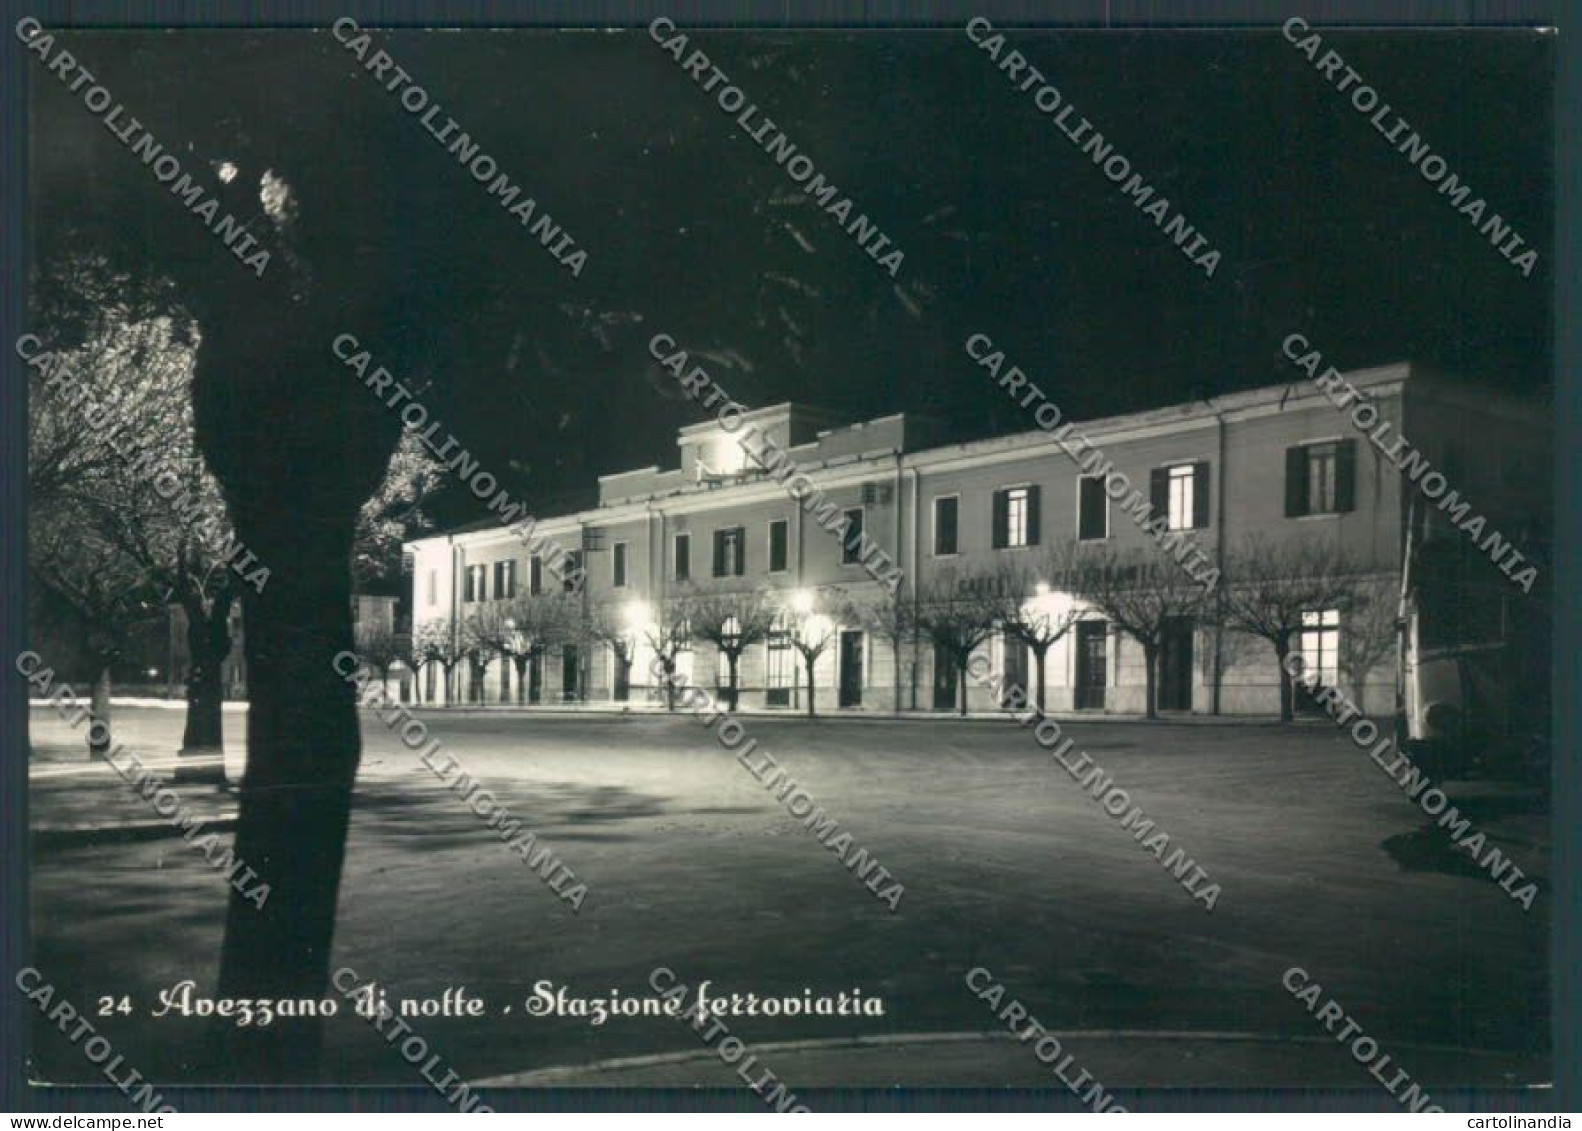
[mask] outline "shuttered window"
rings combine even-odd
[[[1288,518],[1314,514],[1347,513],[1355,509],[1356,442],[1348,439],[1294,446],[1286,450],[1285,495],[1285,513]]]
[[[1078,509],[1078,536],[1080,540],[1100,540],[1108,537],[1108,497],[1103,490],[1103,479],[1096,477],[1079,478]]]
[[[959,498],[955,496],[935,498],[933,513],[933,553],[937,556],[948,556],[958,553],[958,518]]]

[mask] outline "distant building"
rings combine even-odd
[[[600,477],[597,507],[537,520],[538,553],[496,521],[409,542],[414,634],[436,624],[456,634],[489,603],[517,601],[559,586],[548,562],[562,555],[586,568],[581,607],[627,617],[634,660],[626,672],[607,644],[568,641],[533,659],[521,688],[508,661],[492,656],[480,682],[457,667],[455,699],[472,702],[651,701],[656,695],[644,625],[684,595],[767,588],[785,607],[785,631],[747,649],[739,669],[743,707],[793,709],[803,704],[799,663],[785,636],[795,630],[794,593],[878,599],[884,590],[843,540],[829,532],[737,441],[746,424],[771,437],[818,492],[899,568],[903,600],[944,584],[972,585],[1012,562],[1036,579],[1043,551],[1057,540],[1160,552],[1147,533],[1043,430],[940,447],[901,414],[841,427],[793,403],[750,411],[730,433],[715,420],[679,430],[679,467],[651,467]],[[1447,521],[1361,431],[1298,371],[1289,383],[1074,426],[1214,562],[1248,535],[1322,539],[1344,548],[1365,582],[1398,592],[1408,540],[1443,534]],[[1529,406],[1399,364],[1346,375],[1460,493],[1513,536],[1547,515],[1548,422]],[[959,692],[951,663],[921,638],[894,649],[856,624],[838,624],[836,643],[819,659],[815,683],[820,711],[890,711],[894,666],[902,664],[905,708],[953,710]],[[1278,670],[1268,646],[1253,640],[1233,650],[1210,628],[1187,621],[1174,627],[1162,651],[1158,702],[1165,711],[1264,714],[1278,709]],[[1054,645],[1045,667],[1049,710],[1133,713],[1145,708],[1143,651],[1094,612]],[[1334,660],[1348,623],[1335,609],[1312,609],[1300,646],[1330,682],[1343,682]],[[980,649],[995,670],[1025,682],[1034,669],[1024,648],[998,633]],[[694,640],[681,665],[695,683],[713,688],[725,667],[712,648]],[[1397,665],[1392,655],[1366,678],[1370,703],[1394,702]],[[430,664],[417,679],[418,701],[444,703],[445,680]],[[1071,597],[1039,585],[1024,598],[1070,607]],[[968,682],[969,706],[990,708],[990,690]],[[1007,395],[984,375],[984,396]]]
[[[175,699],[184,697],[190,664],[190,655],[187,644],[187,618],[184,609],[177,603],[168,607],[168,660],[165,668],[167,697]],[[226,699],[245,701],[247,694],[242,607],[238,602],[233,605],[230,616],[231,648],[222,666],[222,682]],[[353,594],[351,607],[354,633],[372,626],[379,626],[392,633],[396,630],[397,597],[362,594]]]

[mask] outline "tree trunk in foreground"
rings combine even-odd
[[[233,604],[233,594],[226,592],[215,599],[208,612],[196,600],[185,603],[189,660],[186,719],[175,779],[180,782],[206,782],[219,785],[225,782],[223,754],[223,664],[230,651],[229,615]]]
[[[353,649],[348,562],[351,522],[341,538],[319,526],[306,546],[302,529],[272,533],[267,525],[238,520],[238,534],[274,570],[263,592],[243,591],[246,622],[245,650],[249,673],[248,766],[240,787],[240,812],[234,847],[236,858],[255,873],[270,889],[262,909],[233,887],[229,897],[218,990],[224,997],[275,998],[327,994],[332,942],[353,785],[361,752],[355,690],[331,665],[338,651]],[[226,1028],[226,1066],[257,1083],[314,1079],[322,1035],[319,1020],[278,1018],[269,1028]]]
[[[105,758],[112,744],[111,733],[111,680],[110,667],[107,660],[101,659],[96,661],[97,671],[92,685],[90,707],[91,720],[101,723],[103,727],[94,727],[91,721],[88,730],[88,750],[91,758]]]

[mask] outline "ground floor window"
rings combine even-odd
[[[773,707],[789,707],[796,676],[792,653],[790,629],[786,616],[782,611],[776,618],[766,641],[766,705]]]
[[[1335,686],[1338,682],[1339,611],[1335,609],[1303,611],[1299,646],[1305,665],[1305,671],[1310,679],[1315,679],[1324,686]]]

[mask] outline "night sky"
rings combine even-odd
[[[537,510],[553,513],[600,474],[675,460],[674,428],[704,417],[648,355],[648,339],[663,330],[704,360],[721,384],[749,406],[798,399],[856,420],[903,410],[937,417],[960,439],[1030,427],[1027,420],[961,352],[967,334],[987,332],[1075,419],[1158,406],[1292,378],[1279,341],[1298,328],[1343,368],[1415,358],[1489,384],[1546,396],[1550,381],[1551,38],[1513,31],[1325,36],[1541,254],[1531,279],[1517,271],[1277,33],[1010,33],[1011,40],[1224,255],[1208,279],[960,32],[705,33],[693,39],[906,254],[897,280],[872,260],[641,30],[624,33],[389,33],[376,38],[589,253],[580,279],[558,265],[327,33],[72,33],[71,49],[167,139],[207,161],[226,158],[226,140],[269,120],[275,165],[315,209],[317,187],[346,168],[347,206],[387,210],[403,233],[358,285],[390,287],[396,274],[424,297],[414,318],[443,324],[443,343],[423,364],[446,424]],[[85,239],[145,240],[150,264],[166,253],[138,211],[181,208],[89,112],[31,57],[36,254],[46,258]],[[447,524],[477,515],[455,490],[438,508]],[[349,326],[373,347],[402,326]]]

